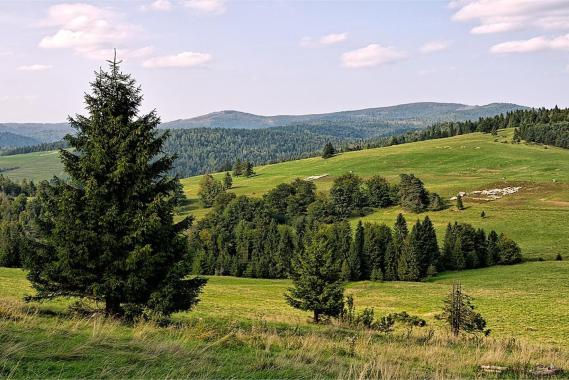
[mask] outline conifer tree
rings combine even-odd
[[[255,173],[253,168],[253,164],[249,161],[247,161],[244,165],[244,169],[243,173],[246,177],[250,177],[254,175]]]
[[[458,210],[463,210],[464,208],[463,199],[462,201],[462,197],[459,193],[456,198],[456,206]]]
[[[243,165],[240,159],[237,159],[233,167],[233,176],[237,176],[236,177],[243,175]]]
[[[284,226],[280,231],[280,236],[278,245],[277,250],[277,273],[279,273],[279,277],[285,278],[290,276],[292,258],[295,250],[294,238],[288,226]]]
[[[304,253],[298,257],[292,271],[293,287],[289,289],[285,296],[285,300],[293,307],[303,310],[309,310],[313,312],[313,319],[314,323],[319,323],[322,315],[334,317],[339,316],[343,309],[344,289],[336,263],[334,261],[334,255],[329,249],[325,240],[320,236],[315,236],[311,240]]]
[[[352,281],[356,281],[360,279],[369,279],[370,272],[369,265],[369,261],[364,255],[364,229],[361,221],[359,221],[357,225],[354,237],[350,251],[349,263],[350,269],[350,278]]]
[[[398,251],[395,246],[395,242],[392,240],[390,240],[387,246],[385,254],[385,265],[384,280],[389,281],[396,281],[398,278],[397,270],[398,272],[398,260],[399,258]]]
[[[326,143],[323,149],[322,156],[322,158],[326,159],[331,157],[335,155],[336,153],[336,151],[334,147],[331,142],[327,142],[329,143]]]
[[[419,260],[420,240],[420,224],[419,222],[413,227],[411,232],[405,241],[401,248],[401,253],[398,262],[398,279],[402,281],[419,281],[421,278],[421,272]]]
[[[139,114],[142,98],[142,92],[132,77],[119,71],[119,62],[113,60],[109,71],[99,70],[91,87],[91,93],[85,95],[88,116],[69,117],[70,124],[76,131],[76,135],[68,135],[64,138],[74,150],[60,150],[65,171],[70,180],[66,182],[56,178],[37,196],[41,211],[37,221],[40,243],[29,261],[29,279],[37,292],[36,299],[75,296],[103,301],[107,315],[137,315],[145,309],[164,315],[181,310],[188,310],[196,303],[205,279],[185,279],[190,271],[190,263],[186,257],[187,239],[182,233],[192,222],[187,218],[176,224],[173,220],[174,208],[178,200],[175,193],[180,181],[165,174],[171,170],[175,157],[161,154],[162,147],[168,135],[156,129],[161,121],[154,110],[144,116]]]
[[[223,186],[225,190],[231,189],[232,188],[233,180],[231,174],[228,172],[226,172],[226,173],[223,180]]]
[[[435,229],[430,219],[427,215],[421,224],[417,227],[419,230],[419,236],[418,255],[421,277],[425,277],[430,266],[432,265],[437,266],[440,254]]]

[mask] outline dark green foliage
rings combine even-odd
[[[306,214],[308,206],[314,202],[315,198],[315,186],[312,182],[299,179],[295,179],[291,184],[280,184],[276,187],[264,195],[264,199],[267,209],[271,214],[274,217],[282,223],[287,222],[298,216]]]
[[[361,187],[362,182],[360,177],[352,173],[348,173],[336,178],[330,190],[330,197],[332,205],[333,206],[335,215],[340,218],[346,218],[350,216],[354,210],[360,210],[365,204],[365,199]]]
[[[225,191],[224,184],[217,180],[209,174],[205,174],[201,179],[199,188],[198,195],[202,201],[204,207],[212,207],[216,198]]]
[[[499,259],[498,264],[510,265],[522,262],[522,256],[520,247],[514,241],[503,234],[500,234],[496,245],[499,253]]]
[[[34,196],[36,192],[36,186],[33,181],[29,181],[25,179],[19,183],[14,181],[9,178],[5,177],[0,173],[0,192],[4,194],[9,197],[16,197],[21,194],[28,196]]]
[[[352,281],[356,281],[362,278],[369,279],[370,273],[370,261],[364,249],[364,228],[361,221],[359,221],[356,228],[354,238],[351,245],[349,258],[350,278]]]
[[[246,161],[244,167],[243,175],[246,177],[250,177],[254,175],[255,175],[254,168],[253,170],[253,165],[250,161]]]
[[[322,153],[322,158],[326,159],[331,157],[335,155],[336,153],[336,151],[334,147],[331,142],[327,142],[324,147]]]
[[[14,198],[9,197],[4,193],[0,193],[0,266],[9,267],[21,267],[29,255],[33,253],[33,247],[26,234],[30,222],[33,217],[34,207],[33,202],[28,202],[28,198],[22,193]]]
[[[444,209],[446,204],[439,195],[434,193],[430,194],[424,187],[423,182],[412,174],[401,174],[399,188],[398,186],[399,203],[404,209],[418,213],[425,211],[429,209],[434,211]]]
[[[343,294],[344,290],[337,266],[334,260],[334,253],[329,250],[327,240],[321,236],[315,236],[305,250],[293,267],[292,273],[293,285],[289,290],[285,296],[286,301],[293,307],[303,310],[309,310],[313,312],[313,319],[314,323],[319,323],[322,316],[336,317],[340,315],[344,307],[344,298]]]
[[[231,189],[233,184],[233,179],[230,173],[228,172],[226,172],[226,173],[223,180],[223,186],[225,190]]]
[[[331,202],[324,193],[315,198],[315,185],[311,182],[298,179],[289,184],[281,184],[267,193],[260,199],[223,193],[215,199],[213,210],[190,231],[190,249],[194,273],[271,278],[289,278],[291,264],[295,257],[301,257],[317,233],[326,243],[326,249],[331,252],[336,269],[343,281],[367,280],[382,281],[404,280],[409,281],[418,281],[444,270],[457,270],[491,265],[504,262],[498,248],[499,236],[493,231],[487,238],[483,230],[476,230],[469,225],[448,225],[442,256],[439,251],[435,229],[429,218],[417,222],[409,235],[405,218],[399,214],[393,230],[384,225],[358,223],[354,235],[347,220],[339,219]],[[360,182],[356,177],[354,181],[350,174],[347,187],[343,182],[337,187],[344,189]],[[512,252],[508,257],[517,257],[514,245],[504,243]]]
[[[391,206],[393,203],[391,195],[391,191],[390,186],[386,179],[380,176],[374,176],[365,181],[366,191],[366,198],[369,206],[374,207],[381,208]]]
[[[470,224],[460,224],[455,222],[454,225],[449,224],[445,235],[443,253],[440,261],[438,267],[444,270],[457,270],[478,268],[498,264],[509,265],[518,263],[522,261],[522,255],[519,246],[513,241],[502,234],[499,237],[495,231],[491,231],[487,236],[482,229],[475,230]]]
[[[237,177],[243,175],[243,167],[242,163],[240,159],[237,159],[233,167],[233,175]]]
[[[406,238],[401,246],[397,269],[398,279],[402,281],[418,281],[422,278],[420,264],[420,256],[422,253],[420,250],[420,233],[421,225],[418,220],[417,223],[412,229],[408,237]]]
[[[188,241],[182,232],[190,225],[190,218],[174,224],[173,213],[179,199],[176,195],[179,181],[164,174],[172,169],[174,157],[162,154],[162,147],[167,136],[156,129],[160,121],[155,112],[138,116],[142,95],[134,80],[128,75],[121,73],[117,64],[113,62],[108,73],[100,69],[91,85],[92,93],[85,96],[89,116],[77,116],[69,120],[77,135],[65,137],[74,151],[61,150],[61,157],[70,181],[64,182],[56,178],[38,191],[37,200],[40,209],[36,222],[36,230],[39,235],[34,254],[27,259],[28,277],[38,294],[33,299],[49,298],[59,296],[77,296],[103,301],[108,315],[123,315],[126,311],[131,316],[145,309],[164,315],[177,311],[190,309],[198,301],[197,296],[205,283],[204,279],[186,279],[190,269],[186,254]]]
[[[475,311],[475,307],[472,303],[472,298],[463,292],[460,284],[455,283],[452,290],[444,303],[443,313],[437,316],[437,318],[446,322],[449,326],[453,335],[458,336],[461,331],[471,333],[484,332],[487,336],[490,332],[490,330],[485,330],[486,326],[486,321],[481,315],[481,314]]]
[[[427,276],[429,267],[432,265],[436,266],[439,260],[440,253],[439,250],[436,233],[433,224],[427,215],[422,223],[418,221],[417,222],[414,227],[416,238],[411,239],[411,242],[415,245],[415,249],[417,253],[417,257],[420,275],[421,279]]]

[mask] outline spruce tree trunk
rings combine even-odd
[[[314,314],[313,319],[314,323],[319,323],[320,319],[320,312],[318,310],[314,310]]]
[[[111,297],[107,297],[105,300],[105,314],[108,316],[118,316],[122,315],[122,309],[120,305],[120,301],[115,298]]]

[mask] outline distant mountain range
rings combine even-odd
[[[456,103],[421,102],[391,106],[320,114],[264,116],[230,110],[216,112],[192,118],[176,120],[161,124],[159,128],[170,129],[217,128],[232,129],[262,129],[276,127],[295,127],[312,128],[312,132],[326,128],[332,127],[336,134],[342,134],[342,128],[348,130],[357,126],[362,138],[396,133],[407,130],[426,127],[436,122],[473,120],[482,117],[490,116],[528,107],[507,103],[493,103],[481,106],[474,106]],[[0,147],[16,147],[57,141],[72,130],[67,123],[0,123]]]

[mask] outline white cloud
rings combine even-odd
[[[324,45],[328,45],[335,44],[342,42],[346,40],[348,36],[348,34],[344,32],[345,33],[335,33],[326,35],[320,38],[319,42]]]
[[[47,49],[70,49],[77,54],[90,58],[100,59],[102,52],[114,47],[119,47],[131,42],[141,30],[139,27],[126,22],[116,13],[109,9],[81,3],[59,4],[48,7],[48,17],[40,24],[45,27],[57,27],[56,33],[43,37],[38,46]]]
[[[172,8],[172,3],[168,0],[156,0],[149,5],[150,9],[158,11],[170,11]]]
[[[550,38],[544,36],[540,36],[525,40],[510,41],[497,44],[491,47],[490,52],[497,54],[520,53],[527,53],[548,50],[563,50],[561,51],[569,50],[569,34],[568,34]]]
[[[187,8],[205,13],[220,14],[224,13],[226,10],[225,5],[223,0],[183,0],[182,5]]]
[[[346,41],[348,37],[348,33],[345,32],[341,33],[333,33],[317,38],[306,36],[301,38],[300,43],[301,47],[315,47],[321,45],[331,45],[340,43]]]
[[[361,68],[370,67],[393,62],[406,58],[406,54],[391,47],[386,47],[376,44],[371,44],[365,47],[344,53],[341,58],[342,66],[349,68]]]
[[[36,64],[32,64],[30,65],[25,65],[19,66],[18,65],[17,70],[22,71],[45,71],[50,69],[53,67],[50,65]]]
[[[562,30],[569,29],[569,1],[563,0],[461,0],[449,2],[449,6],[457,10],[452,19],[461,22],[475,22],[479,24],[471,29],[471,33],[480,34],[499,33],[522,29]]]
[[[143,67],[150,68],[184,68],[200,66],[212,60],[211,55],[206,53],[190,52],[184,52],[174,55],[153,57],[148,59],[143,62]]]
[[[425,43],[419,50],[423,53],[432,53],[446,50],[450,47],[450,42],[446,41],[432,41]]]
[[[168,0],[156,0],[151,3],[147,5],[146,4],[141,6],[140,5],[140,10],[145,11],[159,11],[164,12],[171,11],[173,7],[173,4]]]

